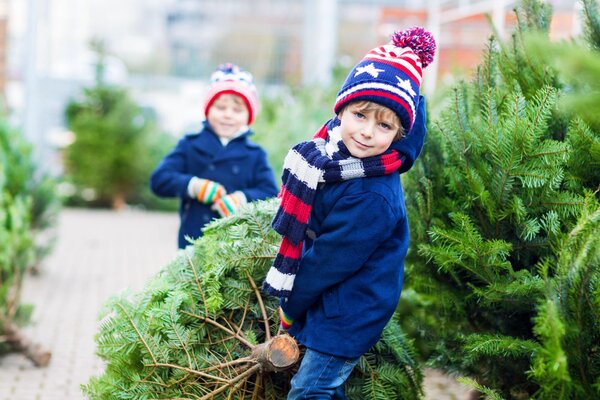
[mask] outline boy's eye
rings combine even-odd
[[[386,130],[391,130],[392,128],[393,127],[389,124],[384,122],[379,123],[380,127]]]
[[[354,114],[357,118],[361,118],[359,119],[365,118],[365,115],[360,112],[356,111],[355,110]]]

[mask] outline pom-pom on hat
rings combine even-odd
[[[252,123],[259,110],[259,103],[252,75],[235,64],[227,63],[219,66],[211,76],[211,82],[206,95],[204,111],[206,117],[209,109],[218,96],[222,94],[229,93],[239,95],[244,101],[249,111],[248,126]]]
[[[349,103],[356,101],[371,101],[388,107],[397,114],[405,131],[409,132],[414,122],[419,99],[422,76],[422,70],[433,61],[436,45],[435,40],[430,32],[421,27],[416,27],[396,32],[391,37],[391,43],[374,48],[352,69],[337,96],[334,108],[336,115]]]

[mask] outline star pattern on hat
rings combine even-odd
[[[372,77],[377,78],[380,72],[385,72],[383,71],[385,70],[376,68],[372,62],[368,65],[363,67],[358,67],[356,68],[356,72],[354,76],[355,77],[366,72],[367,73],[371,75]]]
[[[416,94],[412,87],[412,86],[409,79],[402,79],[398,76],[395,77],[398,79],[397,87],[398,86],[407,92],[412,96],[416,96]]]

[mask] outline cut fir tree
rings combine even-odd
[[[249,204],[232,217],[215,221],[206,227],[204,236],[186,249],[179,252],[175,259],[147,283],[144,290],[135,294],[124,294],[110,300],[106,306],[97,339],[98,353],[106,362],[106,371],[83,386],[84,393],[93,399],[284,399],[299,355],[295,342],[287,335],[278,335],[278,299],[264,296],[258,289],[277,251],[280,237],[269,227],[277,205],[276,200]],[[412,348],[395,320],[385,328],[381,341],[362,357],[347,385],[347,394],[352,399],[417,399],[422,397],[422,374],[413,358]]]

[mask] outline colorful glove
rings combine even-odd
[[[190,181],[188,185],[188,193],[191,198],[195,198],[199,201],[205,204],[211,204],[213,203],[226,194],[226,189],[220,184],[216,182],[206,179],[195,177],[193,177]]]
[[[293,319],[285,314],[285,313],[281,307],[279,308],[280,322],[281,329],[288,331],[292,326],[293,324]]]
[[[211,208],[211,209],[215,211],[222,217],[227,217],[233,214],[238,208],[247,203],[246,195],[241,191],[237,191],[222,197],[216,201]]]

